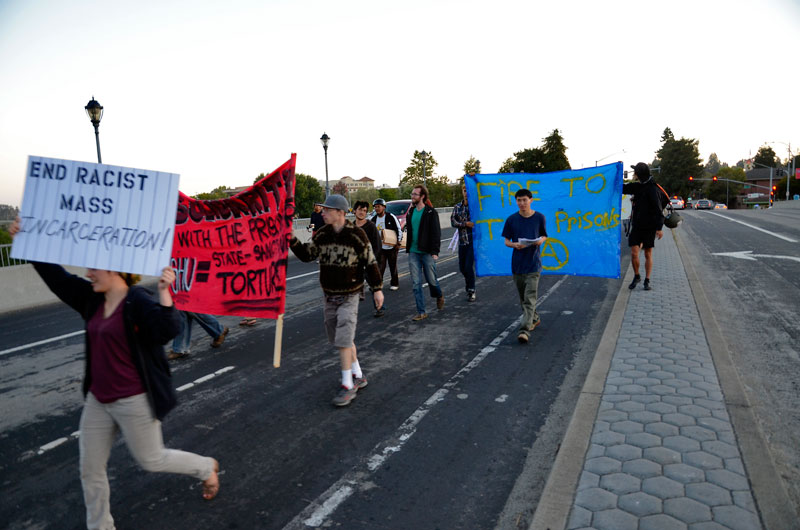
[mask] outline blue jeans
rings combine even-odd
[[[423,273],[425,279],[429,285],[431,297],[435,298],[439,298],[443,296],[437,277],[436,264],[431,254],[424,253],[409,252],[409,268],[413,286],[413,291],[417,310],[419,314],[426,313],[422,282]]]
[[[459,269],[465,279],[466,292],[470,293],[475,292],[475,281],[474,258],[473,247],[472,243],[465,245],[459,245],[458,247]]]
[[[188,312],[183,312],[184,318],[184,324],[180,333],[174,338],[172,346],[173,351],[180,353],[189,353],[191,340],[192,320],[197,321],[204,330],[214,339],[218,338],[222,333],[224,328],[215,317],[211,315]]]

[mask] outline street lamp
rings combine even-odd
[[[427,190],[426,173],[426,157],[429,156],[427,152],[423,150],[421,153],[423,165],[423,182]]]
[[[620,150],[622,151],[618,151],[605,156],[595,161],[595,165],[597,168],[599,160],[600,161],[602,161],[608,158],[617,154],[622,154],[626,153],[625,149]]]
[[[103,107],[92,97],[91,101],[85,106],[86,113],[94,127],[96,138],[96,143],[98,163],[102,163],[99,139],[99,126],[103,113]]]
[[[330,141],[330,137],[324,132],[320,139],[320,140],[324,149],[325,157],[326,182],[326,188],[325,186],[326,194],[326,199],[330,194],[329,182],[328,175],[328,165],[327,156],[328,146]]]

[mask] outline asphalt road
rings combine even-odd
[[[401,290],[386,292],[387,315],[376,320],[369,302],[361,304],[356,342],[369,385],[348,408],[336,409],[329,403],[339,383],[338,356],[324,338],[316,265],[290,260],[282,367],[272,368],[274,322],[262,320],[255,328],[240,328],[234,316],[220,319],[233,330],[221,349],[210,349],[210,338],[198,327],[194,328],[193,357],[172,364],[180,403],[163,424],[166,445],[216,457],[222,465],[221,494],[213,502],[203,502],[198,482],[188,477],[147,473],[138,468],[120,439],[116,444],[109,463],[113,512],[119,529],[280,528],[336,527],[382,529],[527,528],[619,287],[620,280],[545,275],[540,283],[542,323],[527,346],[517,344],[515,332],[520,310],[510,277],[479,278],[477,303],[467,303],[455,256],[445,250],[439,261],[439,275],[448,303],[440,313],[428,299],[430,318],[420,324],[409,321],[415,312],[405,256],[400,256]],[[62,305],[56,305],[0,317],[0,391],[3,401],[0,465],[2,492],[0,519],[9,528],[81,528],[84,512],[78,469],[77,431],[80,412],[83,344],[81,335],[7,353],[9,349],[83,329],[79,318]]]
[[[797,322],[800,311],[800,209],[772,209],[768,210],[689,211],[682,213],[684,220],[680,228],[714,310],[714,315],[720,326],[778,470],[796,510],[800,514],[800,388],[797,375],[800,371],[800,327]],[[681,300],[676,300],[672,310],[680,312]]]

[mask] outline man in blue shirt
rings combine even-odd
[[[542,267],[540,255],[540,249],[547,237],[544,215],[531,209],[532,193],[526,189],[521,189],[516,192],[515,196],[519,212],[513,214],[507,218],[502,233],[507,247],[513,248],[511,265],[513,277],[518,291],[523,311],[523,316],[518,337],[519,343],[527,343],[529,339],[529,334],[541,321],[536,309],[538,284]]]

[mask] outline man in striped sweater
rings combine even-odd
[[[310,242],[302,243],[294,236],[290,242],[290,248],[301,261],[307,262],[319,259],[320,266],[320,283],[324,293],[324,319],[328,340],[339,350],[342,378],[341,388],[333,400],[334,406],[346,406],[355,398],[358,390],[367,386],[367,380],[360,366],[354,341],[360,292],[366,279],[372,291],[376,308],[380,309],[383,305],[382,278],[369,240],[364,231],[345,218],[349,205],[347,199],[340,195],[330,195],[321,206],[325,224],[315,233]]]

